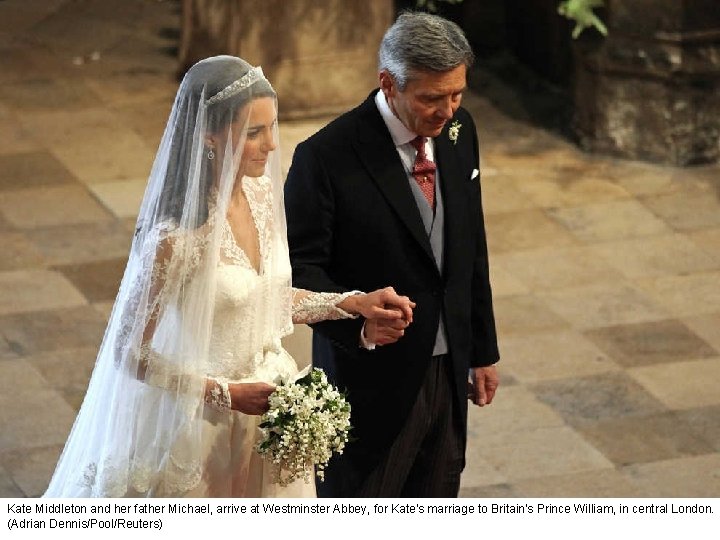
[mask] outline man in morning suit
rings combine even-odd
[[[325,482],[317,484],[320,497],[455,497],[458,493],[466,446],[468,399],[480,406],[491,404],[499,382],[495,366],[499,357],[492,304],[480,190],[478,141],[472,117],[459,106],[473,54],[459,26],[440,17],[422,13],[402,13],[384,36],[379,53],[379,87],[361,104],[297,146],[284,190],[294,286],[319,291],[372,290],[389,285],[416,302],[412,322],[349,320],[323,322],[313,326],[313,360],[340,389],[346,390],[352,407],[353,442],[328,466]]]

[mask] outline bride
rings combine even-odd
[[[261,70],[238,58],[221,56],[200,61],[188,71],[179,89],[148,181],[127,266],[83,403],[45,497],[278,497],[315,496],[314,485],[299,480],[284,488],[271,482],[270,468],[253,449],[259,438],[259,415],[268,409],[268,398],[278,380],[297,374],[297,364],[281,346],[281,338],[292,332],[293,324],[348,317],[401,318],[410,323],[414,304],[389,288],[365,294],[350,290],[319,293],[291,288],[279,155],[276,95]]]

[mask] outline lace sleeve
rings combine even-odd
[[[298,324],[310,324],[326,320],[335,320],[342,319],[357,318],[358,316],[349,313],[338,307],[337,305],[350,296],[357,294],[364,294],[360,291],[352,291],[341,293],[314,292],[302,289],[293,288],[293,296],[292,315],[293,323]]]
[[[166,289],[184,282],[189,274],[198,266],[201,255],[202,244],[196,237],[192,243],[184,236],[170,226],[161,226],[159,231],[161,237],[152,265],[147,308],[147,318],[143,318],[144,324],[140,346],[135,355],[136,377],[149,385],[179,394],[187,394],[199,388],[204,388],[204,402],[217,409],[229,410],[231,403],[227,380],[207,377],[199,373],[189,373],[176,362],[153,349],[152,344],[154,334],[158,323],[166,306]]]
[[[147,384],[182,394],[188,392],[190,388],[201,383],[198,377],[190,377],[186,374],[180,373],[170,360],[153,350],[149,344],[145,343],[140,349],[139,362],[142,374],[142,380]],[[229,391],[228,380],[223,378],[203,377],[205,389],[204,398],[205,403],[218,410],[229,410],[231,406],[231,397]]]

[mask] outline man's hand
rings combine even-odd
[[[412,320],[412,311],[416,304],[406,296],[399,296],[391,286],[365,294],[359,294],[348,297],[342,302],[338,304],[340,308],[351,313],[357,313],[368,319],[403,319],[409,324]]]
[[[473,368],[470,369],[470,380],[468,383],[468,398],[475,404],[482,407],[491,403],[499,385],[499,378],[495,365]]]
[[[402,318],[396,318],[394,319],[370,319],[365,322],[364,331],[364,336],[367,342],[377,345],[385,345],[395,343],[404,335],[405,329],[410,323]]]

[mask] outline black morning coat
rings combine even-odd
[[[474,123],[468,112],[460,107],[435,140],[435,155],[445,207],[444,272],[439,272],[405,171],[390,134],[376,106],[373,92],[361,105],[343,115],[297,146],[284,190],[294,286],[315,291],[369,291],[388,286],[417,302],[413,322],[399,342],[369,351],[359,347],[359,336],[364,319],[329,321],[313,325],[313,364],[324,369],[333,383],[346,392],[352,408],[352,441],[343,455],[331,462],[327,475],[331,484],[333,474],[342,474],[344,486],[360,483],[389,447],[405,421],[414,402],[432,354],[439,318],[444,313],[454,385],[456,420],[466,434],[468,368],[493,364],[499,359],[489,280],[487,248],[480,193],[478,140]],[[458,125],[456,140],[451,140],[448,129]]]

